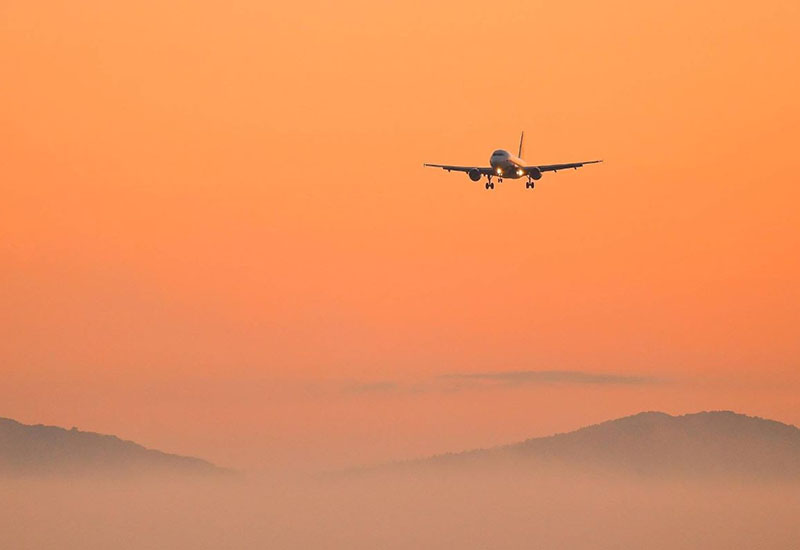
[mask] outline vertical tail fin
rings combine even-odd
[[[522,158],[523,152],[524,131],[522,131],[519,144],[518,158]]]

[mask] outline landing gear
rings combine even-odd
[[[526,188],[534,189],[534,183],[529,177],[526,183]]]
[[[494,184],[492,181],[490,176],[489,176],[485,185],[485,187],[487,190],[494,189]]]

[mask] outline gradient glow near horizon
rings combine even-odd
[[[5,2],[0,9],[0,147],[0,404],[0,416],[110,433],[169,451],[194,454],[234,468],[333,467],[490,445],[569,429],[646,409],[680,413],[727,408],[800,425],[800,235],[797,148],[800,141],[800,7],[796,1],[665,3],[511,2],[504,7],[478,2],[238,2]],[[494,148],[514,148],[524,128],[527,160],[538,164],[605,158],[605,164],[545,176],[531,192],[517,181],[488,192],[465,176],[421,168],[422,162],[485,164]]]

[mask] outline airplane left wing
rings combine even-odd
[[[445,170],[449,172],[451,171],[464,172],[469,172],[473,170],[477,170],[483,175],[493,175],[494,173],[491,167],[460,166],[432,164],[425,163],[423,166],[427,167],[431,167],[440,168]]]
[[[588,161],[572,163],[558,164],[549,165],[529,166],[525,169],[537,169],[541,172],[545,172],[552,171],[556,172],[560,170],[569,169],[576,169],[585,165],[590,164],[599,163],[604,162],[601,160],[591,160],[593,161]]]

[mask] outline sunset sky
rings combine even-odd
[[[627,2],[320,2],[194,1],[10,1],[0,3],[0,416],[114,434],[170,452],[197,455],[231,467],[323,469],[492,445],[571,429],[645,409],[679,413],[725,408],[800,425],[800,104],[800,5],[796,0]],[[605,158],[600,165],[544,176],[534,191],[509,181],[489,192],[463,175],[422,168],[422,162],[486,165],[493,148],[515,149],[521,129],[526,131],[526,160],[540,164]]]

